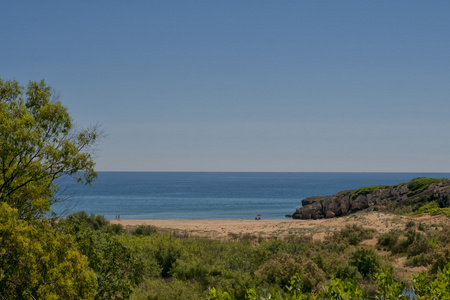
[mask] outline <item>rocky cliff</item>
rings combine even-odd
[[[363,210],[374,210],[391,211],[400,210],[406,212],[412,212],[416,211],[425,205],[435,202],[437,207],[450,207],[450,179],[442,179],[422,178],[416,178],[407,183],[403,183],[393,186],[379,186],[367,187],[355,190],[344,191],[332,196],[328,196],[308,197],[302,201],[302,206],[291,216],[295,219],[316,219],[337,217]]]

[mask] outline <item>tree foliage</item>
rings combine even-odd
[[[432,299],[441,300],[450,299],[450,263],[443,270],[439,271],[436,277],[432,279],[428,278],[424,271],[418,275],[412,276],[413,283],[409,290],[405,284],[402,280],[394,280],[391,268],[375,274],[377,286],[377,295],[376,299],[393,300],[426,299]],[[284,300],[304,300],[308,299],[325,300],[358,300],[371,299],[360,287],[357,283],[349,279],[343,280],[333,277],[329,283],[316,293],[305,293],[301,291],[302,282],[301,277],[297,274],[292,277],[290,285],[286,287],[286,291],[281,291],[273,290],[269,293],[253,288],[247,289],[246,299],[255,300],[263,299]],[[236,299],[233,295],[226,291],[210,287],[208,300],[232,300]],[[412,299],[410,295],[414,296]]]
[[[41,218],[45,212],[49,211],[52,203],[56,201],[54,197],[57,187],[54,181],[64,175],[73,176],[80,182],[91,183],[96,176],[90,150],[100,135],[98,129],[94,128],[76,131],[71,118],[66,108],[60,102],[55,100],[51,87],[46,85],[44,81],[36,82],[29,82],[26,90],[16,81],[4,81],[0,78],[0,202],[5,202],[15,209],[21,219]]]
[[[101,216],[89,216],[84,212],[80,212],[68,216],[66,219],[59,221],[58,226],[61,230],[74,237],[80,252],[86,256],[90,267],[96,274],[96,281],[98,285],[97,292],[94,299],[128,299],[133,287],[136,287],[142,279],[143,273],[143,262],[133,254],[130,249],[121,242],[118,234],[111,234],[111,227],[115,226],[110,224]]]
[[[90,267],[86,256],[79,252],[79,246],[72,235],[63,232],[45,217],[56,200],[57,185],[55,181],[63,176],[73,176],[78,182],[90,184],[95,177],[94,164],[91,156],[92,148],[99,136],[98,128],[76,131],[67,109],[54,97],[51,87],[46,85],[44,81],[29,83],[26,89],[16,81],[4,81],[0,78],[0,299],[93,299],[98,293],[97,287],[98,277]]]
[[[0,203],[0,299],[93,299],[96,292],[96,277],[93,271],[89,269],[86,257],[80,254],[72,237],[52,229],[49,223],[42,221],[31,221],[21,220],[17,211],[5,203]]]

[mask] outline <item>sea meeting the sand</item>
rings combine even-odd
[[[376,185],[393,185],[423,176],[437,178],[450,177],[450,173],[343,173],[275,172],[98,172],[98,178],[92,186],[85,186],[70,182],[61,187],[72,196],[69,202],[56,203],[52,208],[57,212],[63,212],[70,208],[70,212],[85,211],[90,214],[103,215],[106,219],[113,220],[119,213],[121,220],[245,220],[253,221],[258,214],[262,215],[260,221],[271,220],[288,221],[285,216],[293,214],[302,204],[302,199],[313,196],[333,195],[341,191]]]

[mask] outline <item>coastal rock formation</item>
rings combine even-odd
[[[409,211],[414,212],[424,205],[434,202],[440,207],[450,207],[450,179],[440,179],[422,178],[416,178],[407,183],[403,183],[393,186],[379,186],[367,187],[355,190],[344,191],[332,196],[328,196],[308,197],[302,201],[302,207],[297,210],[291,217],[295,219],[317,219],[338,217],[363,210],[387,210],[391,211],[404,209],[404,211]]]

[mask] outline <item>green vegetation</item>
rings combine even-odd
[[[366,195],[374,192],[375,190],[388,188],[393,186],[385,185],[380,185],[376,186],[364,187],[358,189],[341,191],[336,195],[350,195],[354,199],[361,195]]]
[[[109,279],[109,274],[102,279],[102,271],[96,270],[96,266],[114,271],[113,256],[120,251],[114,251],[115,243],[110,243],[98,242],[100,251],[94,247],[92,253],[82,253],[84,246],[79,242],[84,240],[69,230],[62,230],[59,224],[48,218],[51,205],[59,200],[55,196],[58,189],[56,181],[61,178],[73,177],[78,182],[90,184],[96,176],[90,150],[99,137],[99,131],[95,128],[76,131],[66,108],[56,101],[50,87],[43,82],[30,82],[25,90],[17,81],[5,81],[0,78],[0,253],[0,296],[5,299],[99,299],[103,297],[102,288]],[[124,284],[115,289],[128,290]],[[85,239],[93,245],[96,239]],[[96,257],[102,257],[95,263]],[[112,262],[109,267],[105,262]],[[80,235],[88,234],[87,230]]]
[[[50,209],[50,205],[59,200],[54,197],[57,190],[56,180],[64,176],[70,176],[83,183],[91,183],[96,176],[93,160],[89,151],[98,139],[99,133],[97,128],[75,131],[72,121],[65,107],[58,101],[52,100],[51,88],[43,82],[30,82],[24,95],[24,88],[16,81],[4,81],[0,78],[0,165],[0,202],[5,202],[17,211],[20,218],[28,220],[42,218]]]
[[[407,256],[406,266],[424,266],[429,268],[430,273],[435,273],[441,268],[450,263],[450,227],[444,227],[440,230],[435,230],[434,228],[425,226],[422,224],[412,226],[407,223],[408,231],[398,230],[392,230],[387,233],[379,235],[378,240],[378,246],[382,249],[390,252],[395,255],[399,254]]]
[[[0,203],[0,298],[6,299],[92,299],[97,285],[94,272],[88,267],[87,258],[77,251],[77,245],[73,237],[53,229],[44,222],[36,221],[22,221],[18,212],[5,203]]]
[[[332,233],[323,243],[299,236],[296,240],[291,237],[287,240],[260,240],[243,237],[228,242],[195,237],[177,237],[167,234],[161,234],[153,227],[138,230],[147,234],[135,234],[136,228],[123,228],[119,225],[111,225],[102,222],[102,217],[78,213],[67,217],[58,224],[58,228],[77,228],[78,232],[75,236],[79,243],[80,251],[84,248],[90,264],[89,251],[101,253],[107,244],[113,241],[121,244],[120,252],[127,253],[110,260],[104,259],[103,264],[109,266],[113,262],[122,269],[130,267],[134,270],[128,274],[120,274],[109,283],[99,282],[98,290],[104,289],[119,290],[120,285],[128,287],[128,293],[115,298],[148,299],[259,299],[331,299],[365,299],[379,295],[402,295],[406,285],[390,267],[389,256],[381,256],[372,248],[352,244],[352,237],[357,231],[368,238],[377,234],[360,226],[347,226],[341,231]],[[409,222],[407,233],[401,230],[393,231],[378,236],[380,247],[399,255],[418,260],[424,252],[431,259],[424,264],[429,267],[428,275],[417,275],[431,285],[440,277],[435,277],[438,272],[450,264],[450,228],[446,227],[439,230],[429,226]],[[98,277],[107,271],[92,264],[92,268]],[[94,246],[86,246],[86,240],[95,241]],[[110,276],[121,270],[115,270]],[[86,238],[79,238],[81,233]],[[419,287],[413,286],[414,291]]]
[[[394,299],[407,300],[411,299],[408,294],[415,295],[416,299],[450,299],[450,265],[448,265],[433,278],[428,278],[424,272],[412,277],[413,282],[408,289],[404,281],[394,279],[391,269],[383,270],[382,272],[375,274],[376,282],[376,297],[370,296],[353,280],[341,280],[337,278],[332,278],[330,282],[319,291],[315,293],[306,293],[302,292],[302,288],[303,282],[298,274],[293,276],[288,286],[283,291],[273,290],[269,292],[263,291],[253,288],[247,290],[247,294],[245,299],[256,300],[264,299],[285,300],[283,299],[291,300],[322,299],[343,300],[386,299]],[[208,299],[213,300],[229,300],[238,299],[231,293],[211,288]]]
[[[449,179],[440,179],[421,177],[420,177],[412,179],[409,183],[408,181],[407,186],[410,191],[408,194],[409,197],[416,195],[422,192],[428,188],[431,184],[435,183],[439,183],[447,181]]]
[[[346,227],[339,231],[333,233],[332,239],[336,241],[336,242],[339,241],[343,240],[347,242],[351,245],[358,245],[361,241],[373,238],[376,231],[372,229],[367,229],[362,227],[355,224],[351,225],[346,225]]]
[[[450,183],[450,180],[445,178],[439,179],[433,178],[419,177],[413,179],[407,183],[401,183],[394,186],[384,185],[365,187],[358,189],[341,191],[336,195],[345,196],[350,196],[353,200],[362,195],[367,195],[381,189],[387,189],[391,188],[396,189],[407,188],[407,200],[401,197],[388,199],[387,197],[381,199],[386,199],[386,203],[376,206],[375,209],[395,213],[402,214],[419,215],[425,213],[429,213],[433,215],[442,214],[450,217],[450,208],[446,207],[448,204],[445,199],[443,203],[437,201],[435,194],[426,192],[431,184],[443,184],[449,187]]]
[[[425,213],[428,213],[432,215],[437,215],[442,214],[447,216],[450,217],[450,208],[443,208],[439,207],[438,203],[434,201],[430,201],[432,202],[428,202],[421,206],[415,211],[410,214],[413,215],[421,215]]]

